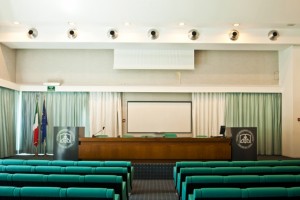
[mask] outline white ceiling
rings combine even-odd
[[[161,39],[158,43],[166,43],[170,44],[179,42],[190,43],[189,41],[182,40],[175,34],[184,33],[195,27],[200,33],[203,39],[202,29],[206,31],[208,35],[211,31],[207,30],[229,30],[233,28],[232,23],[240,23],[239,30],[265,30],[265,31],[273,29],[286,31],[290,33],[293,32],[290,37],[279,44],[292,44],[300,29],[300,0],[47,0],[0,0],[0,42],[14,48],[62,48],[67,46],[63,43],[71,43],[65,34],[69,28],[76,28],[82,34],[81,45],[87,45],[91,43],[101,44],[107,48],[111,45],[114,49],[117,42],[124,43],[129,42],[133,44],[140,43],[149,42],[146,37],[141,39],[137,35],[151,28],[155,28],[162,32],[174,35],[168,40]],[[111,41],[106,36],[106,29],[115,28],[121,32],[126,33],[132,33],[131,37],[124,37],[110,45]],[[38,40],[32,41],[25,37],[20,37],[21,33],[25,36],[28,30],[34,26],[39,32]],[[214,44],[225,43],[222,39],[201,40],[197,43],[210,43]],[[58,32],[60,31],[64,33],[64,38],[60,38]],[[269,42],[259,40],[255,43],[264,44]],[[179,26],[178,22],[184,22],[185,26]],[[71,26],[67,22],[73,22],[76,24]],[[18,25],[14,24],[15,20],[21,23]],[[124,25],[125,22],[130,22],[129,26]],[[244,40],[242,43],[254,43]],[[76,43],[75,48],[82,47]],[[217,37],[219,33],[212,34]],[[105,34],[105,39],[100,37]],[[294,26],[288,26],[288,24],[294,24]],[[97,35],[102,39],[97,39]],[[49,36],[50,32],[53,37]]]

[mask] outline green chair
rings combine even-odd
[[[177,134],[173,133],[166,133],[162,136],[165,138],[177,138]]]
[[[107,135],[97,135],[94,137],[99,138],[107,138],[109,136]]]
[[[208,138],[208,136],[204,135],[197,135],[196,138]]]
[[[123,138],[133,138],[134,136],[130,134],[125,134],[124,133]]]

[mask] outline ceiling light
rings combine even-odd
[[[234,30],[231,30],[229,34],[229,38],[234,41],[238,39],[239,35],[239,32],[238,31],[233,29]]]
[[[115,29],[110,29],[107,34],[109,38],[114,39],[116,39],[118,36],[118,31]]]
[[[21,23],[18,21],[14,21],[13,24],[18,25]]]
[[[38,31],[34,28],[32,28],[28,30],[27,35],[30,39],[35,39],[38,35]]]
[[[193,29],[189,31],[188,34],[189,39],[194,40],[198,39],[199,35],[199,32],[195,29]]]
[[[69,29],[68,32],[68,37],[71,39],[75,39],[77,36],[77,30],[75,29]]]
[[[233,26],[235,27],[237,27],[241,24],[237,23],[234,23]]]
[[[184,22],[180,22],[179,25],[180,26],[184,26],[186,24]]]
[[[159,37],[159,33],[158,30],[154,29],[150,29],[148,32],[148,37],[149,37],[153,40],[157,39]]]
[[[274,30],[271,30],[268,34],[269,39],[273,41],[278,40],[276,39],[280,36],[279,35],[278,31]]]
[[[125,22],[124,25],[126,26],[130,26],[130,23],[129,22]]]

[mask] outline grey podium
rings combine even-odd
[[[54,160],[78,160],[78,138],[83,136],[84,134],[84,127],[54,127],[54,149],[53,147]]]

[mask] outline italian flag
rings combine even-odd
[[[38,146],[39,134],[39,122],[38,107],[38,103],[36,103],[35,115],[34,116],[33,131],[33,140],[34,146]]]

